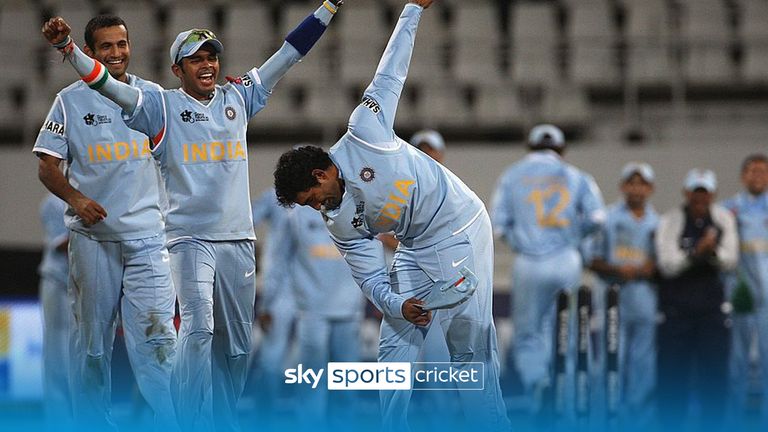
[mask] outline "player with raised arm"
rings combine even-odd
[[[238,79],[223,86],[218,85],[219,58],[224,46],[209,29],[192,29],[178,34],[170,49],[171,69],[181,82],[181,89],[158,91],[141,90],[123,84],[104,73],[104,66],[83,54],[70,38],[68,25],[58,16],[45,23],[43,32],[48,41],[60,50],[87,84],[119,105],[128,126],[152,137],[152,154],[159,161],[169,203],[166,225],[172,272],[179,299],[182,318],[179,355],[174,366],[172,381],[177,417],[184,430],[239,430],[236,407],[244,386],[250,349],[255,295],[254,235],[249,192],[246,133],[248,121],[263,108],[274,86],[290,67],[300,61],[323,34],[341,2],[326,0],[288,35],[282,47],[260,67],[252,69]]]
[[[423,11],[433,0],[410,0],[402,12],[372,81],[350,118],[347,132],[327,153],[316,147],[305,147],[286,152],[280,158],[275,171],[276,195],[283,205],[305,205],[321,211],[337,247],[351,268],[354,277],[364,293],[384,315],[381,327],[379,362],[412,362],[417,360],[433,316],[442,328],[453,362],[479,362],[484,364],[483,391],[460,391],[465,417],[481,430],[508,430],[509,425],[500,389],[496,334],[492,318],[493,241],[489,217],[481,200],[453,173],[395,135],[393,127],[397,106],[407,74],[417,29]],[[411,390],[387,390],[380,393],[385,430],[408,431],[407,411]],[[375,238],[379,233],[394,232],[401,245],[395,253],[391,274],[387,273],[382,244]],[[427,311],[422,308],[438,304],[446,310]],[[435,292],[433,305],[423,300]],[[461,271],[469,276],[460,280]],[[441,412],[442,418],[453,418]]]
[[[122,320],[128,354],[140,391],[154,412],[156,427],[163,430],[176,430],[170,387],[171,370],[176,351],[176,333],[173,323],[175,301],[160,205],[157,167],[151,157],[149,139],[146,134],[129,129],[122,120],[120,107],[79,81],[59,91],[33,149],[39,158],[39,178],[48,189],[68,204],[65,217],[70,232],[68,250],[70,276],[68,287],[74,307],[75,328],[71,333],[69,372],[73,392],[72,403],[76,425],[91,430],[117,430],[111,415],[111,360],[118,310]],[[86,54],[80,53],[84,61],[101,64],[101,75],[135,92],[160,90],[158,85],[126,73],[131,54],[128,31],[122,18],[102,14],[90,20],[85,29]],[[67,163],[67,175],[58,168],[63,160]]]

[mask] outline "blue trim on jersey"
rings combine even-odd
[[[310,15],[291,32],[287,36],[285,40],[290,44],[303,56],[305,56],[320,38],[326,29],[326,26],[318,19],[314,15]]]

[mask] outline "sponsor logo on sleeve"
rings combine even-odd
[[[40,131],[47,131],[51,133],[60,135],[64,136],[64,125],[60,123],[50,120],[46,121]]]
[[[373,99],[369,97],[365,97],[362,101],[362,105],[367,108],[371,110],[374,114],[378,114],[381,110],[381,109],[378,103]]]

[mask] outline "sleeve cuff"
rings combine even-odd
[[[393,310],[390,310],[390,317],[401,319],[405,319],[402,311],[402,307],[406,299],[405,299],[398,295],[395,295],[395,300],[392,302]]]
[[[46,154],[57,158],[63,160],[65,159],[62,155],[55,151],[40,147],[34,147],[32,151],[37,154],[38,153]]]

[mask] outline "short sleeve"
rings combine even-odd
[[[253,68],[245,74],[230,82],[230,83],[240,95],[243,99],[248,119],[254,116],[265,107],[268,99],[271,95],[270,91],[266,89],[263,85],[257,68]]]
[[[59,94],[55,100],[38,134],[33,150],[37,154],[47,154],[62,160],[68,160],[69,155],[68,146],[68,141],[66,131],[66,117],[62,99]]]

